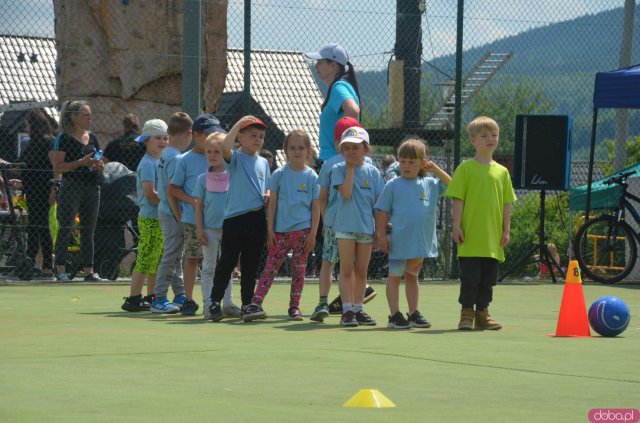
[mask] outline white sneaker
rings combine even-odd
[[[223,307],[223,313],[225,316],[234,317],[240,317],[242,314],[241,308],[234,304],[235,303],[231,303],[226,305]]]

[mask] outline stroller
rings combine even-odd
[[[103,173],[103,182],[101,186],[101,199],[94,239],[95,247],[94,257],[95,267],[101,277],[110,280],[116,280],[119,275],[121,263],[126,256],[137,251],[138,237],[137,218],[139,210],[136,192],[136,174],[120,163],[116,162],[106,163]]]

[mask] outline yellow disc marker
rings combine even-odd
[[[358,392],[346,402],[342,405],[345,407],[358,408],[393,408],[397,406],[382,393],[376,389],[363,389]]]

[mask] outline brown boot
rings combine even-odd
[[[483,310],[476,310],[476,316],[474,326],[475,329],[488,330],[498,330],[502,328],[502,325],[497,322],[489,313],[488,308]]]
[[[458,325],[458,330],[472,330],[474,322],[475,312],[472,308],[463,308],[461,311],[460,321]]]

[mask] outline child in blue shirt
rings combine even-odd
[[[184,229],[181,221],[182,215],[177,199],[168,193],[168,186],[174,173],[179,155],[186,150],[192,139],[192,119],[185,112],[177,112],[171,115],[168,124],[169,144],[162,153],[158,167],[158,215],[163,238],[164,250],[158,269],[155,291],[155,297],[151,305],[151,313],[176,313],[180,311],[179,307],[167,299],[168,288],[171,286],[175,296],[174,303],[182,305],[184,301],[184,283],[182,273],[182,257],[184,246]]]
[[[418,309],[419,288],[418,276],[424,257],[437,257],[438,250],[436,227],[437,200],[442,196],[450,180],[449,175],[428,159],[428,149],[422,140],[412,138],[403,142],[398,150],[400,176],[388,182],[376,204],[376,237],[380,250],[389,254],[389,274],[386,292],[391,314],[388,321],[387,328],[404,329],[414,327],[427,328],[431,326]],[[407,301],[409,309],[408,321],[399,310],[399,286],[403,276],[405,281]],[[391,223],[390,240],[387,234],[387,223]],[[432,172],[437,178],[427,177],[427,172]]]
[[[225,133],[218,120],[214,115],[204,114],[199,116],[194,121],[192,127],[195,144],[193,148],[179,157],[174,174],[169,185],[169,193],[179,199],[182,215],[181,221],[184,226],[184,239],[185,244],[183,262],[185,297],[181,306],[179,303],[182,315],[195,315],[199,307],[193,299],[193,292],[198,265],[203,256],[201,245],[197,235],[195,216],[195,189],[197,178],[208,170],[207,158],[204,153],[204,147],[207,136],[215,132]]]
[[[331,171],[331,184],[339,192],[334,224],[335,236],[337,240],[340,263],[339,285],[343,308],[343,312],[340,324],[347,327],[362,325],[376,325],[375,320],[365,312],[363,308],[368,268],[372,246],[374,230],[374,205],[383,188],[382,176],[376,167],[365,162],[365,155],[371,150],[368,133],[363,128],[351,127],[343,133],[339,148],[345,158],[344,162],[334,165]]]
[[[328,297],[331,287],[334,268],[339,259],[337,242],[333,228],[337,204],[338,192],[332,188],[331,175],[331,170],[335,164],[344,162],[345,158],[342,154],[338,153],[324,162],[318,177],[318,183],[320,187],[319,203],[322,217],[323,231],[322,262],[319,277],[319,302],[309,319],[320,323],[331,314],[342,314],[342,304],[340,295],[329,304]],[[360,123],[353,117],[341,117],[336,124],[334,132],[335,145],[337,150],[343,133],[348,129],[355,126],[360,127]],[[367,285],[365,293],[365,303],[374,298],[377,292]],[[366,163],[373,164],[368,156],[363,159]]]
[[[134,141],[146,143],[146,153],[138,165],[136,178],[137,184],[137,196],[140,209],[138,219],[139,237],[136,262],[132,276],[130,291],[130,296],[126,298],[121,308],[126,311],[135,312],[149,309],[149,304],[142,299],[141,291],[146,279],[149,293],[154,291],[157,270],[163,250],[162,237],[158,215],[157,171],[159,158],[168,141],[167,124],[159,119],[152,119],[145,123],[141,134]]]
[[[197,180],[194,194],[196,198],[195,214],[198,239],[202,245],[203,257],[201,287],[203,298],[204,318],[210,320],[210,296],[213,285],[213,278],[219,255],[222,236],[222,229],[224,217],[224,209],[229,183],[229,178],[225,168],[221,151],[225,136],[221,133],[213,133],[206,138],[205,145],[205,155],[210,166],[207,172],[200,175]],[[241,316],[241,309],[232,302],[232,280],[231,278],[225,291],[223,313],[229,316]]]
[[[289,319],[299,321],[303,320],[299,307],[302,290],[304,285],[307,257],[315,246],[315,240],[320,217],[320,209],[318,200],[319,192],[316,173],[307,165],[311,160],[311,144],[309,135],[305,131],[294,130],[285,137],[283,148],[288,161],[286,165],[276,170],[271,177],[269,202],[267,217],[267,245],[269,249],[267,261],[251,303],[252,312],[244,315],[242,320],[249,321],[266,316],[261,306],[274,280],[288,253],[292,250],[291,269],[292,279],[288,312]]]
[[[242,315],[250,315],[256,310],[251,304],[255,287],[255,281],[260,257],[264,247],[266,232],[266,224],[265,207],[268,202],[268,190],[270,175],[268,160],[258,156],[263,144],[267,126],[263,121],[252,116],[245,116],[236,123],[226,136],[221,150],[229,176],[229,188],[225,205],[225,213],[221,245],[222,253],[215,271],[211,296],[211,320],[217,322],[225,317],[220,303],[229,280],[240,256],[241,278]],[[238,150],[231,150],[236,140],[240,143]]]

